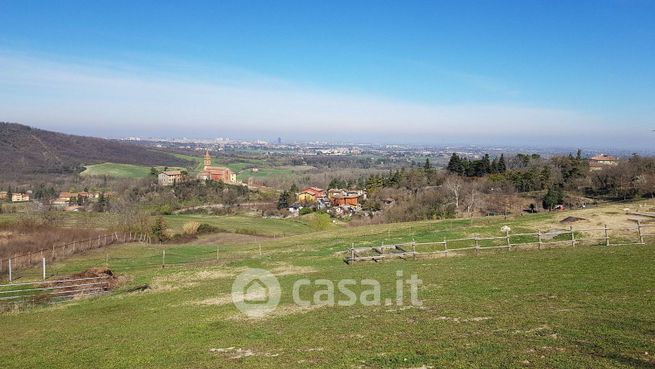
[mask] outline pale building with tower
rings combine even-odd
[[[212,160],[208,150],[207,149],[204,158],[204,167],[202,171],[198,174],[198,179],[205,180],[223,181],[224,183],[228,183],[233,184],[237,182],[236,174],[232,172],[229,168],[223,167],[218,167],[212,166]]]

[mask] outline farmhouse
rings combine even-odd
[[[351,190],[333,189],[328,190],[328,197],[333,207],[334,206],[340,206],[344,205],[357,206],[359,203],[360,199],[365,199],[366,195],[365,191],[359,190]]]
[[[0,191],[0,200],[6,200],[7,198],[7,191]]]
[[[326,197],[326,193],[325,190],[315,187],[308,187],[301,191],[298,195],[298,201],[305,204],[312,203],[317,201],[322,198]]]
[[[161,172],[158,176],[158,181],[159,185],[166,186],[171,186],[177,183],[184,182],[186,178],[182,171],[178,170],[167,171]]]
[[[202,171],[198,174],[198,179],[205,180],[223,181],[224,183],[228,183],[233,184],[237,182],[236,175],[229,168],[223,167],[215,167],[211,165],[212,161],[208,150],[207,150],[204,157],[204,167]]]
[[[13,193],[12,196],[12,202],[25,202],[30,201],[30,195],[26,193]]]
[[[615,157],[603,154],[602,154],[592,157],[588,161],[590,170],[595,171],[602,170],[603,168],[610,167],[618,165],[619,159]]]

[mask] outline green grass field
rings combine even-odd
[[[192,221],[211,225],[225,232],[255,235],[270,237],[280,237],[306,233],[311,231],[310,226],[302,220],[290,219],[272,219],[250,216],[218,216],[196,215],[172,215],[164,217],[168,225],[177,233],[181,233],[184,224]]]
[[[80,174],[86,176],[105,176],[121,178],[142,178],[150,175],[151,167],[149,166],[112,163],[103,163],[101,164],[87,165],[85,170]],[[165,168],[158,165],[157,170],[162,170]],[[169,169],[181,169],[183,168],[171,167]]]
[[[515,230],[527,231],[554,227],[562,216],[579,213],[567,212],[503,219],[499,217],[470,220],[431,221],[360,227],[341,227],[315,233],[296,225],[270,223],[270,229],[299,227],[297,234],[277,239],[248,238],[217,240],[210,234],[188,245],[124,245],[90,252],[52,265],[54,273],[65,274],[108,263],[111,269],[130,280],[126,286],[107,296],[0,314],[0,330],[8,340],[0,352],[0,361],[8,368],[121,368],[144,367],[171,368],[266,368],[270,367],[371,368],[471,367],[604,368],[653,367],[655,348],[655,242],[642,246],[581,247],[527,251],[499,251],[459,257],[345,265],[339,253],[354,243],[360,246],[411,240],[436,240],[446,237],[498,234],[500,226],[508,224]],[[415,273],[423,282],[419,295],[423,306],[331,306],[300,308],[291,301],[292,284],[300,277],[337,281],[346,278],[379,280],[383,299],[395,297],[396,272],[401,270],[406,278]],[[264,268],[276,274],[283,290],[281,304],[272,315],[259,319],[248,319],[229,302],[233,278],[246,267]],[[142,292],[127,292],[127,287],[148,283],[151,288]],[[194,216],[167,219],[175,228]],[[162,248],[166,248],[167,268],[161,268]],[[233,217],[233,230],[248,220]],[[310,287],[301,294],[309,300],[314,290]],[[362,286],[351,288],[358,295]],[[599,209],[599,215],[614,211]],[[177,264],[201,261],[205,264]]]
[[[137,165],[110,163],[101,163],[103,164],[88,165],[81,175],[88,176],[107,176],[123,178],[141,178],[147,176],[150,172],[150,167]]]

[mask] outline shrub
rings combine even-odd
[[[203,223],[204,224],[200,224],[197,230],[198,233],[211,233],[226,232],[226,230],[220,228],[209,224]]]
[[[299,210],[299,215],[305,215],[309,214],[313,212],[313,209],[310,207],[303,207],[303,208]]]
[[[187,235],[193,235],[197,234],[199,229],[201,225],[199,222],[192,221],[187,223],[183,225],[183,233]]]

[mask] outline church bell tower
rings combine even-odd
[[[211,166],[212,164],[211,157],[209,153],[209,149],[208,151],[207,149],[204,158],[204,167],[206,168]]]

